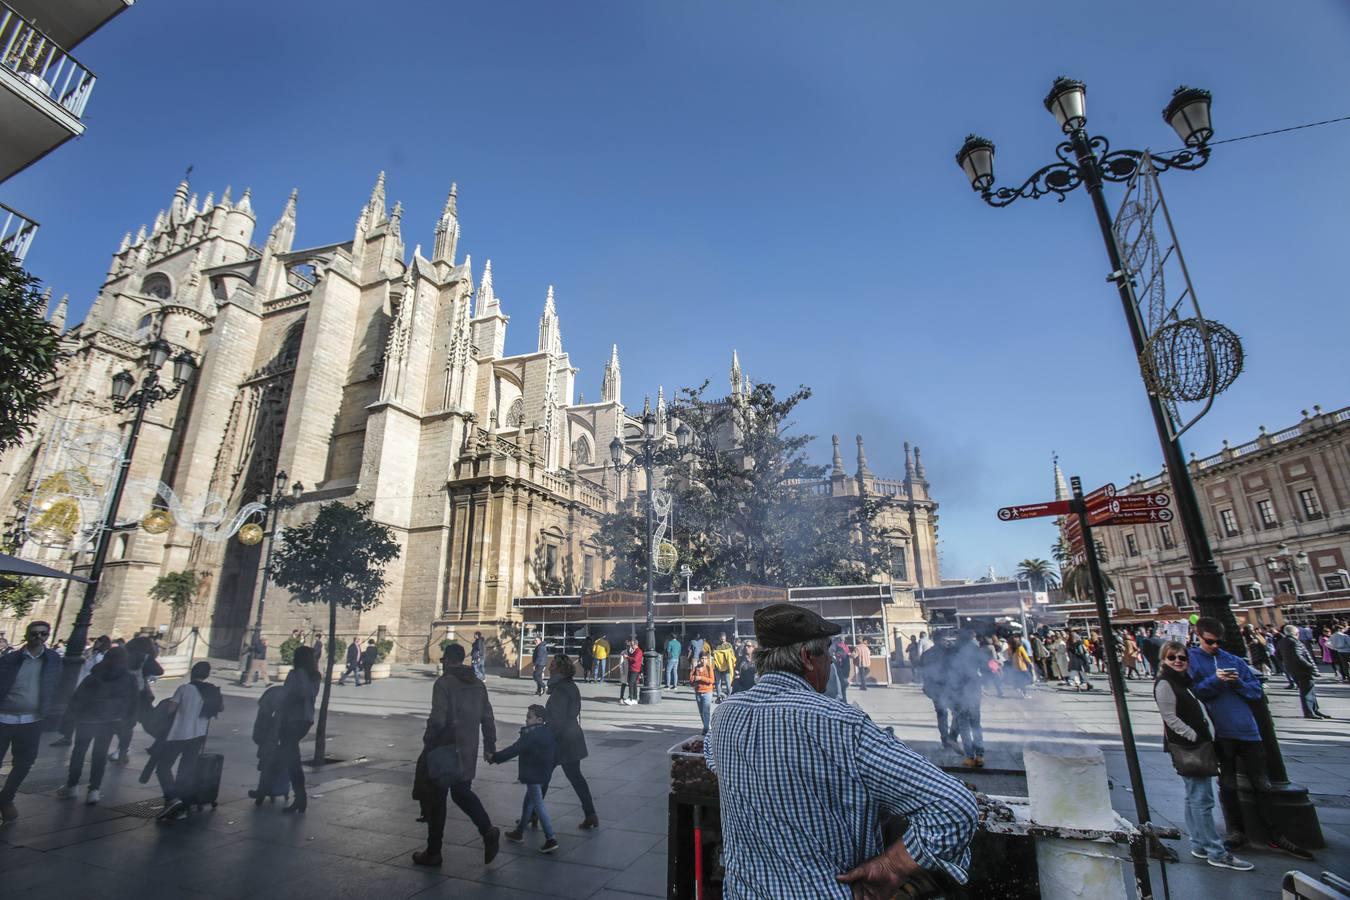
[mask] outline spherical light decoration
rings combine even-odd
[[[677,548],[669,542],[663,541],[657,547],[655,569],[662,574],[669,574],[673,572],[679,559]]]
[[[1189,318],[1165,323],[1151,335],[1140,360],[1144,377],[1150,391],[1165,399],[1176,402],[1198,402],[1214,397],[1230,387],[1242,371],[1244,359],[1242,346],[1236,333],[1215,321]]]
[[[263,528],[255,523],[247,523],[240,528],[237,534],[238,539],[240,543],[249,546],[257,545],[263,539],[264,533]]]
[[[141,528],[149,534],[162,534],[174,525],[174,518],[169,511],[162,509],[153,509],[144,516],[141,521]]]

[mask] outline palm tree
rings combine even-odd
[[[1058,578],[1050,562],[1040,558],[1022,560],[1018,565],[1017,576],[1031,583],[1034,590],[1041,591],[1057,586]]]
[[[1086,563],[1070,564],[1063,572],[1061,585],[1066,594],[1081,602],[1091,601],[1093,598],[1090,574]],[[1109,592],[1115,588],[1109,575],[1104,570],[1101,574],[1104,591]],[[1106,561],[1105,546],[1098,540],[1096,546],[1098,562]]]

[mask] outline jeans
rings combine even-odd
[[[361,685],[361,670],[358,664],[348,663],[342,675],[339,679],[338,684],[345,684],[348,675],[354,675],[356,687]]]
[[[100,722],[96,723],[77,723],[76,731],[68,769],[67,786],[74,788],[79,782],[86,754],[92,742],[93,755],[91,760],[89,786],[92,790],[100,788],[108,760],[108,750],[112,739],[118,731],[119,725],[114,722]]]
[[[1310,676],[1306,678],[1296,679],[1300,702],[1304,717],[1313,718],[1320,714],[1316,693],[1316,685],[1314,679]]]
[[[1181,776],[1185,786],[1185,824],[1194,850],[1204,854],[1211,859],[1221,858],[1228,852],[1219,838],[1213,816],[1214,797],[1212,779],[1208,776],[1199,777]]]
[[[933,704],[941,742],[945,745],[957,743],[958,738],[958,728],[957,717],[952,709],[934,700]]]
[[[596,811],[588,783],[581,771],[579,759],[571,762],[558,764],[580,800],[584,815],[588,818],[596,816]],[[549,784],[544,784],[543,789],[544,796],[548,794]]]
[[[449,800],[453,801],[469,818],[481,835],[485,835],[492,827],[490,819],[480,800],[472,790],[471,781],[453,783],[448,790]],[[447,812],[447,790],[433,789],[432,795],[425,803],[424,811],[426,815],[428,828],[428,852],[439,853],[441,849]]]
[[[673,657],[667,660],[665,675],[666,686],[671,689],[677,688],[678,683],[678,669],[679,663],[678,658]]]
[[[710,726],[710,720],[713,704],[713,696],[712,692],[702,693],[695,692],[695,698],[697,707],[702,720],[702,729],[704,734],[707,734]]]
[[[555,836],[550,817],[543,798],[543,786],[539,784],[528,784],[522,806],[522,812],[518,828],[523,829],[530,820],[532,815],[537,815],[541,826],[547,839],[552,840]]]
[[[953,730],[960,739],[961,746],[966,756],[971,758],[984,756],[984,743],[979,706],[961,707],[953,710]]]
[[[26,724],[0,724],[0,762],[4,759],[6,753],[12,749],[11,770],[0,792],[0,804],[11,803],[21,785],[38,755],[42,725],[40,721]]]
[[[598,682],[603,682],[605,679],[605,669],[607,660],[603,659],[596,659],[594,662],[594,667],[593,678]]]
[[[1343,680],[1350,680],[1350,653],[1333,651],[1333,667],[1337,675]]]
[[[731,671],[726,672],[715,671],[715,691],[719,697],[730,695],[731,691]]]
[[[867,690],[867,680],[869,676],[868,670],[860,666],[858,670],[859,683],[858,684],[860,690]]]
[[[1219,765],[1219,800],[1229,832],[1245,833],[1242,808],[1239,801],[1237,783],[1239,762],[1255,793],[1256,808],[1261,827],[1269,839],[1279,836],[1279,831],[1272,823],[1269,808],[1269,794],[1271,790],[1264,746],[1260,741],[1244,741],[1228,738],[1216,738],[1215,744]]]
[[[473,661],[472,665],[473,671],[478,680],[483,681],[485,680],[485,668],[484,661],[480,658]]]
[[[195,787],[196,761],[205,744],[205,737],[180,741],[167,741],[162,743],[156,755],[156,774],[164,797],[168,799],[191,800]],[[175,760],[179,761],[176,779],[172,770]],[[99,759],[96,753],[95,760]]]
[[[545,691],[545,668],[536,664],[533,669],[533,678],[536,685],[536,696],[542,695]]]

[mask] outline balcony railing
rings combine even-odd
[[[94,75],[35,26],[4,3],[0,2],[0,50],[0,63],[14,72],[31,86],[67,110],[77,118],[81,117],[96,79]]]
[[[0,204],[0,247],[14,255],[22,263],[40,224],[7,206]]]

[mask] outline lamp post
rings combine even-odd
[[[1290,580],[1296,604],[1302,589],[1298,577],[1299,572],[1308,570],[1309,564],[1309,557],[1306,551],[1301,550],[1296,553],[1291,553],[1287,543],[1281,542],[1277,548],[1277,554],[1267,557],[1266,565],[1272,576],[1272,580],[1281,573],[1287,574]]]
[[[275,476],[275,491],[269,496],[265,495],[259,499],[265,504],[264,515],[268,529],[268,535],[253,631],[252,645],[256,647],[260,638],[265,602],[266,591],[269,580],[270,566],[280,510],[294,506],[302,496],[304,488],[301,482],[297,480],[291,487],[288,495],[286,491],[287,473],[281,469]]]
[[[647,705],[660,703],[662,697],[661,670],[655,634],[654,607],[655,600],[654,577],[656,550],[654,543],[655,514],[653,503],[653,469],[661,446],[656,436],[656,420],[652,412],[648,411],[643,416],[643,437],[639,445],[641,452],[640,458],[631,462],[624,462],[624,442],[621,436],[616,436],[610,443],[611,460],[617,472],[641,468],[645,474],[646,496],[645,525],[645,543],[647,554],[646,577],[646,619],[645,682],[639,696],[639,703]],[[677,444],[682,451],[688,445],[690,434],[688,427],[682,423],[676,430]]]
[[[992,207],[1004,207],[1021,198],[1037,199],[1052,195],[1061,201],[1079,185],[1086,187],[1107,252],[1110,269],[1106,279],[1116,284],[1136,358],[1144,356],[1146,337],[1103,193],[1104,182],[1127,183],[1136,173],[1145,153],[1133,149],[1112,150],[1105,136],[1088,136],[1085,83],[1063,77],[1056,79],[1043,103],[1068,138],[1055,148],[1059,160],[1036,171],[1018,187],[994,187],[994,142],[971,134],[956,155],[956,161],[982,199]],[[1147,397],[1172,488],[1175,511],[1187,543],[1196,602],[1204,616],[1215,618],[1224,625],[1224,648],[1241,657],[1247,654],[1220,569],[1215,562],[1186,460],[1179,440],[1171,435],[1168,414],[1159,395],[1149,390]],[[1161,114],[1186,147],[1172,154],[1149,154],[1156,171],[1200,169],[1209,161],[1212,132],[1210,91],[1183,86],[1177,89]],[[1252,705],[1267,750],[1269,774],[1278,795],[1276,802],[1287,836],[1307,846],[1323,846],[1319,823],[1305,789],[1289,784],[1267,705],[1263,703]]]
[[[114,488],[99,533],[83,599],[67,642],[61,696],[65,700],[71,696],[81,667],[99,584],[116,524],[118,510],[128,477],[131,464],[147,409],[159,402],[175,397],[192,378],[198,362],[191,352],[183,350],[173,357],[172,387],[161,384],[159,370],[170,358],[172,347],[160,337],[146,347],[146,373],[137,389],[135,376],[130,370],[122,370],[112,377],[111,399],[115,412],[135,408],[132,425],[119,461]]]

